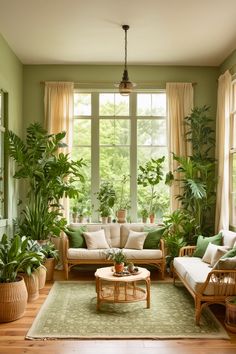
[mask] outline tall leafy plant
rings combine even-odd
[[[27,203],[23,209],[22,217],[19,223],[20,233],[29,235],[35,239],[46,239],[51,234],[58,235],[66,222],[62,217],[60,199],[63,197],[73,198],[78,197],[78,190],[75,184],[76,181],[83,182],[84,178],[81,172],[81,168],[84,164],[82,160],[74,161],[69,159],[69,155],[61,152],[66,145],[63,143],[66,133],[62,132],[55,134],[48,134],[46,130],[42,128],[39,123],[33,123],[27,129],[27,136],[25,142],[11,130],[7,134],[9,156],[13,158],[16,163],[17,169],[14,175],[15,178],[26,180],[28,184]]]
[[[165,159],[164,155],[163,157],[156,159],[151,158],[144,166],[139,166],[139,171],[137,181],[138,185],[140,185],[144,187],[149,187],[150,191],[149,215],[154,214],[156,207],[154,206],[158,205],[157,200],[155,203],[155,199],[159,197],[157,196],[156,191],[156,186],[162,181],[164,177],[163,170],[163,164]]]
[[[206,106],[194,108],[189,116],[185,118],[185,123],[188,127],[188,131],[186,135],[186,140],[192,143],[192,155],[185,157],[173,155],[178,164],[178,168],[174,171],[178,174],[174,177],[180,184],[183,192],[175,197],[181,201],[181,205],[185,210],[189,211],[196,221],[196,234],[212,232],[212,228],[213,226],[211,222],[212,218],[211,212],[215,203],[215,186],[216,182],[215,173],[215,166],[216,162],[213,156],[213,149],[215,145],[214,132],[210,125],[212,120],[208,115],[210,107]]]
[[[101,216],[105,217],[110,216],[111,212],[111,210],[114,206],[116,199],[116,195],[115,190],[112,183],[108,181],[105,181],[101,183],[99,191],[97,194],[97,198],[99,202],[99,209],[98,209],[101,215]]]

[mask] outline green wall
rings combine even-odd
[[[220,68],[220,73],[224,73],[227,69],[230,70],[231,74],[235,74],[236,72],[236,50],[235,50],[227,57],[221,65]]]
[[[46,81],[68,81],[88,83],[82,87],[98,87],[97,83],[101,82],[100,87],[112,87],[114,83],[119,82],[121,78],[123,70],[123,66],[101,65],[24,65],[24,103],[23,107],[24,115],[24,126],[26,126],[31,122],[37,121],[42,122],[44,113],[43,104],[44,85],[39,82]],[[148,83],[153,83],[149,86],[157,88],[164,88],[166,82],[196,82],[195,91],[195,105],[200,106],[206,104],[211,106],[211,112],[214,118],[216,109],[216,100],[217,80],[219,72],[217,67],[195,67],[173,66],[129,66],[129,73],[130,79],[138,84],[137,89],[140,88],[148,87]],[[146,83],[145,85],[140,83]]]
[[[22,130],[23,122],[22,118],[23,108],[23,66],[19,60],[10,48],[0,33],[0,54],[1,52],[0,61],[0,88],[8,93],[8,123],[9,129],[14,130],[17,134],[21,134]],[[14,218],[17,214],[16,206],[18,198],[18,190],[16,181],[11,178],[13,171],[13,165],[11,161],[9,161],[9,177],[7,182],[8,188],[8,219],[10,224],[13,216]],[[6,221],[0,219],[0,236],[5,230],[5,225]]]

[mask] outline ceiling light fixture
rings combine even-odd
[[[122,25],[122,28],[125,32],[125,55],[124,70],[122,78],[122,80],[119,84],[119,91],[121,95],[125,96],[130,94],[133,90],[133,88],[137,85],[133,83],[129,80],[129,79],[127,67],[127,32],[129,28],[129,25]]]

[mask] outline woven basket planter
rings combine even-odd
[[[226,312],[225,325],[227,329],[234,333],[236,333],[236,303],[233,303],[231,302],[236,296],[230,296],[232,297],[227,297],[225,301],[226,307]]]
[[[19,277],[20,280],[15,282],[9,283],[0,283],[0,322],[8,322],[16,320],[24,315],[24,313],[27,303],[27,299],[28,295],[25,283],[23,277]]]
[[[44,266],[45,266],[47,270],[46,275],[46,279],[47,281],[51,281],[53,280],[55,264],[55,259],[53,258],[47,258],[44,264]]]
[[[31,302],[35,300],[39,297],[39,285],[38,272],[36,271],[34,271],[30,276],[26,274],[22,274],[23,277],[25,282],[28,294],[28,302]]]
[[[43,288],[44,288],[46,280],[46,276],[47,270],[45,267],[46,266],[41,265],[43,266],[40,266],[40,267],[36,269],[36,271],[38,275],[39,290]]]

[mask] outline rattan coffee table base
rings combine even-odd
[[[147,305],[147,308],[150,308],[150,272],[144,268],[140,268],[140,271],[138,275],[134,275],[127,277],[118,278],[113,276],[112,267],[107,267],[103,268],[99,268],[95,273],[96,279],[97,305],[97,310],[99,310],[101,303],[128,303],[140,301],[146,301]],[[140,284],[143,283],[144,287],[137,286],[137,284]]]

